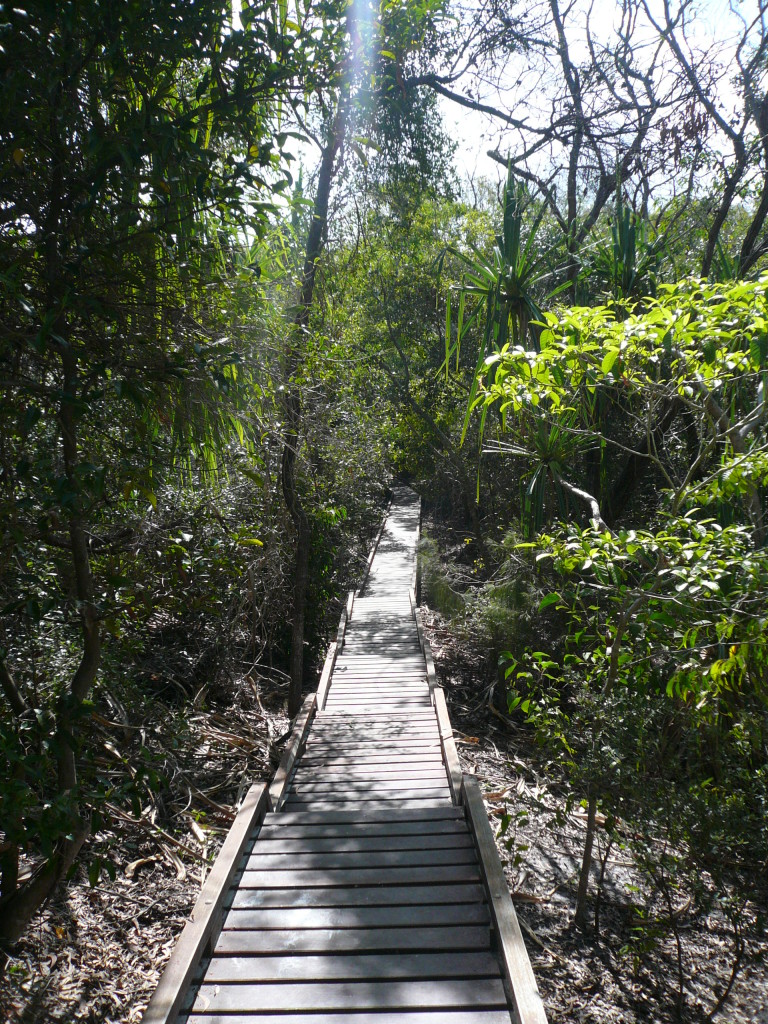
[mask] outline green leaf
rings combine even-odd
[[[750,339],[750,356],[754,365],[758,368],[762,367],[765,362],[768,355],[768,335],[762,333],[757,336]]]
[[[548,607],[562,600],[560,593],[551,593],[543,598],[538,607],[538,611],[542,611]]]
[[[611,349],[604,356],[601,365],[602,374],[606,375],[610,373],[619,355],[619,351],[616,349]]]

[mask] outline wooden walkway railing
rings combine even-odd
[[[547,1024],[476,779],[461,774],[442,690],[438,687],[416,600],[415,552],[419,525],[419,500],[409,489],[399,488],[373,550],[362,587],[350,595],[316,693],[306,699],[272,786],[256,785],[249,792],[144,1017],[144,1024],[507,1024]]]

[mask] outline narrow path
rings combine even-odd
[[[357,595],[327,692],[276,812],[267,813],[246,850],[239,875],[224,904],[229,907],[209,958],[202,963],[178,1021],[183,1024],[509,1024],[514,1000],[493,947],[487,884],[477,857],[478,843],[462,807],[453,802],[440,726],[410,595],[418,533],[419,503],[413,492],[402,488],[396,495],[363,590]]]

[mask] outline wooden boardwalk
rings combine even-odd
[[[253,787],[143,1020],[147,1024],[510,1024],[545,1024],[546,1020],[475,780],[461,777],[442,693],[435,685],[434,671],[415,605],[414,569],[419,520],[419,498],[405,487],[397,491],[361,592],[350,596],[335,645],[330,650],[318,693],[309,697],[294,727],[293,741],[270,789]]]

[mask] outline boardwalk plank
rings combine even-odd
[[[351,796],[357,799],[362,799],[364,795],[369,794],[384,796],[387,791],[397,792],[401,796],[415,795],[422,796],[424,791],[441,796],[447,784],[446,776],[443,772],[441,785],[440,780],[416,778],[385,780],[358,780],[348,779],[342,782],[317,780],[313,781],[303,781],[295,780],[291,788],[291,792],[302,797],[316,795],[320,800],[338,796],[345,799]]]
[[[352,782],[387,782],[417,780],[445,780],[446,774],[442,762],[436,761],[431,764],[399,768],[384,764],[377,770],[365,765],[356,768],[350,765],[346,772],[337,770],[331,765],[319,765],[311,770],[305,770],[295,775],[293,781],[295,785],[313,783],[342,784],[347,781]]]
[[[320,768],[324,766],[342,765],[361,766],[369,765],[373,767],[383,764],[391,764],[396,765],[430,760],[443,765],[442,752],[438,743],[432,744],[426,749],[420,749],[415,752],[387,753],[386,749],[361,756],[351,755],[347,752],[335,753],[331,751],[328,756],[302,760],[302,765]]]
[[[400,756],[388,759],[386,755],[358,758],[341,755],[331,755],[326,759],[318,759],[308,764],[304,770],[311,771],[319,776],[326,773],[336,774],[345,770],[375,773],[380,770],[390,768],[394,771],[398,771],[402,765],[412,764],[408,758]],[[430,764],[436,769],[444,771],[444,765],[441,755],[435,751],[420,755],[416,764]]]
[[[329,691],[326,703],[326,710],[332,711],[336,708],[344,708],[348,711],[353,711],[357,708],[395,709],[400,710],[414,709],[420,707],[431,707],[430,695],[426,684],[421,692],[410,694],[405,692],[389,695],[382,693],[378,684],[372,685],[367,692],[361,691],[354,693]]]
[[[476,865],[440,865],[435,867],[419,866],[380,868],[276,870],[259,871],[249,869],[244,872],[241,884],[252,887],[275,888],[290,888],[295,886],[318,887],[340,887],[359,885],[417,885],[438,882],[476,882],[479,876]]]
[[[350,838],[337,838],[313,837],[290,839],[278,839],[260,838],[259,849],[266,853],[299,853],[328,851],[333,853],[408,850],[428,849],[432,851],[452,849],[474,849],[473,842],[469,834],[457,833],[458,834],[424,836],[420,835],[386,835],[378,837],[366,834]]]
[[[273,954],[277,951],[299,953],[323,953],[331,948],[334,952],[393,951],[409,951],[426,952],[432,950],[456,951],[490,949],[490,932],[487,925],[463,925],[453,927],[356,929],[287,931],[222,931],[214,951],[215,955]]]
[[[385,812],[389,809],[400,809],[405,808],[416,811],[420,810],[424,804],[429,802],[433,797],[425,795],[421,800],[414,796],[408,799],[401,799],[397,794],[393,794],[391,799],[365,799],[354,797],[344,800],[319,799],[315,798],[304,800],[292,797],[285,801],[285,806],[288,811],[298,812],[311,810],[320,812],[331,811],[338,807],[347,810],[359,809],[364,810],[375,809]],[[446,786],[446,791],[439,794],[444,798],[450,800],[450,791]],[[430,794],[435,791],[423,791]]]
[[[435,722],[433,709],[416,709],[402,713],[391,710],[388,714],[374,710],[368,712],[352,715],[341,711],[331,714],[325,710],[320,723],[312,729],[312,737],[313,741],[328,735],[348,733],[359,734],[367,729],[380,731],[387,736],[398,733],[400,731],[433,729]]]
[[[374,1010],[444,1008],[493,1008],[506,1006],[506,999],[500,979],[480,979],[474,978],[416,981],[393,979],[384,981],[300,983],[286,984],[230,984],[201,986],[193,1010],[226,1012],[251,1011],[265,1012],[298,1011],[331,1012],[345,1010]]]
[[[242,908],[249,907],[394,906],[450,903],[455,904],[479,902],[485,900],[484,891],[478,881],[461,883],[408,886],[389,885],[307,889],[294,887],[282,889],[251,889],[241,886],[235,892],[233,906]]]
[[[224,931],[245,930],[253,931],[272,930],[297,930],[367,928],[416,927],[446,925],[450,926],[488,923],[490,919],[486,905],[481,903],[467,904],[441,904],[365,907],[255,909],[237,907],[231,910],[227,917]]]
[[[369,696],[362,695],[340,698],[330,695],[326,703],[326,708],[332,710],[336,707],[343,707],[348,710],[363,709],[371,707],[382,708],[391,707],[401,709],[431,707],[431,697],[426,691],[423,696],[388,698],[373,693]]]
[[[427,771],[430,765],[443,770],[443,760],[441,751],[425,751],[412,757],[411,754],[396,754],[383,764],[382,769],[391,766],[392,771],[419,771],[422,767]],[[296,772],[309,772],[302,761]],[[383,753],[378,755],[379,759],[387,756]],[[358,762],[353,761],[351,767]],[[368,771],[365,766],[361,770]]]
[[[421,978],[498,976],[498,963],[491,952],[463,952],[455,953],[412,954],[406,957],[395,954],[338,955],[264,956],[242,958],[216,957],[211,960],[206,973],[206,982],[210,984],[238,981],[306,981],[405,978]]]
[[[422,837],[465,835],[469,834],[463,821],[457,820],[441,820],[430,822],[411,822],[389,823],[385,821],[369,823],[363,822],[346,822],[326,824],[289,825],[264,828],[259,832],[259,842],[273,839],[344,838],[365,836],[374,839],[408,837]]]
[[[420,806],[418,816],[410,809],[389,807],[382,809],[373,808],[352,810],[332,809],[332,813],[288,812],[269,813],[265,816],[264,823],[267,828],[273,826],[347,823],[358,822],[415,823],[442,820],[464,821],[463,809],[441,802]]]
[[[389,809],[398,809],[421,810],[423,806],[437,799],[450,799],[450,790],[447,786],[439,790],[430,789],[405,795],[401,792],[393,792],[389,794],[380,794],[379,798],[373,796],[350,794],[346,797],[336,800],[329,797],[314,797],[306,799],[291,796],[285,803],[286,809],[296,811],[312,809],[319,812],[330,811],[340,807],[351,810],[357,808],[364,810],[376,809],[385,812]]]
[[[351,681],[345,685],[335,685],[329,690],[326,705],[326,711],[333,710],[331,705],[334,701],[341,705],[345,703],[353,703],[361,698],[376,700],[378,709],[387,709],[394,704],[412,702],[430,695],[429,687],[426,679],[410,685],[391,684],[380,678],[368,682],[364,680]]]
[[[310,853],[265,853],[260,843],[247,862],[247,870],[263,871],[268,870],[282,870],[288,867],[293,870],[371,867],[391,867],[474,864],[478,861],[473,847],[465,848],[402,850],[326,851]]]
[[[312,738],[309,747],[342,743],[356,743],[361,746],[368,743],[396,746],[401,743],[434,742],[440,735],[433,722],[402,724],[384,724],[377,722],[370,722],[367,729],[363,726],[353,728],[340,726],[315,734]]]
[[[439,730],[435,732],[434,713],[430,707],[425,709],[420,706],[409,710],[397,707],[397,712],[403,712],[402,717],[397,719],[393,717],[388,721],[364,717],[362,713],[353,717],[345,712],[338,716],[338,721],[332,726],[314,731],[311,741],[314,743],[336,738],[357,738],[374,741],[380,738],[390,741],[395,741],[400,737],[407,738],[412,735],[416,737],[426,734],[439,736]],[[418,717],[424,709],[429,717],[422,719]]]
[[[312,744],[302,760],[302,764],[312,763],[326,755],[334,756],[340,754],[348,756],[382,753],[390,753],[395,755],[428,753],[441,750],[440,741],[438,737],[431,739],[398,740],[395,744],[389,744],[385,741],[373,741],[367,745],[361,741],[349,740],[340,740],[333,742]]]
[[[477,1009],[467,1012],[442,1010],[436,1011],[407,1011],[391,1013],[333,1013],[282,1014],[278,1017],[259,1013],[239,1013],[235,1015],[192,1015],[182,1024],[511,1024],[508,1009]]]
[[[355,675],[351,678],[333,682],[333,689],[336,694],[348,694],[358,692],[374,692],[382,696],[425,692],[428,688],[427,679],[415,676],[404,678],[401,673],[393,674],[391,679],[384,675],[378,674],[372,679]]]
[[[323,729],[328,723],[352,723],[359,726],[376,721],[396,724],[402,721],[409,723],[416,723],[433,722],[435,713],[429,709],[401,713],[391,709],[386,712],[378,712],[374,710],[354,715],[345,713],[341,710],[330,713],[324,710],[313,724],[313,731]]]
[[[334,695],[330,694],[326,703],[326,709],[332,711],[339,706],[348,711],[363,710],[370,708],[383,709],[390,708],[400,710],[427,708],[432,706],[431,697],[426,688],[422,694],[406,695],[400,695],[389,697],[380,695],[373,687],[369,694],[341,695]]]
[[[317,835],[337,836],[358,835],[427,835],[460,832],[467,835],[469,831],[463,816],[447,816],[420,821],[415,816],[395,818],[366,816],[362,819],[350,816],[351,812],[345,812],[339,821],[340,814],[313,814],[311,820],[277,821],[267,816],[267,822],[259,832],[259,836],[288,838],[292,836]]]

